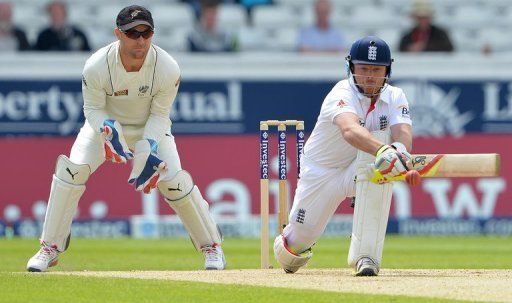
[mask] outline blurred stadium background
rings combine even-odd
[[[454,46],[454,52],[402,53],[398,51],[399,38],[414,24],[410,17],[412,0],[332,0],[331,22],[344,34],[348,45],[362,35],[375,34],[388,41],[394,52],[392,83],[403,88],[410,101],[416,135],[414,149],[415,153],[463,153],[496,152],[502,155],[503,176],[496,178],[426,180],[416,188],[396,184],[388,232],[409,235],[439,235],[512,234],[511,178],[512,126],[512,8],[509,0],[431,0],[435,11],[434,22],[448,31]],[[336,53],[302,53],[298,51],[297,40],[301,28],[312,24],[314,19],[313,0],[274,0],[273,4],[252,7],[250,16],[243,5],[235,2],[219,4],[218,25],[237,37],[237,51],[220,53],[192,53],[187,51],[187,38],[197,20],[191,4],[174,1],[140,1],[153,11],[156,28],[154,42],[172,54],[181,66],[183,79],[172,115],[173,128],[184,168],[192,172],[226,237],[257,237],[259,232],[258,129],[259,121],[269,119],[298,119],[306,121],[306,132],[312,130],[323,99],[333,85],[346,76],[344,61],[345,51]],[[83,65],[91,52],[40,52],[35,51],[4,51],[0,57],[0,150],[2,154],[0,182],[0,237],[39,237],[56,156],[62,153],[67,154],[83,121],[80,79]],[[158,194],[142,195],[126,184],[130,167],[104,164],[88,182],[88,188],[80,203],[72,233],[76,237],[187,237],[184,229]],[[93,51],[112,41],[115,17],[122,7],[131,4],[125,1],[85,1],[71,0],[67,2],[69,21],[84,30]],[[48,24],[45,0],[13,0],[13,22],[26,31],[29,42],[34,43],[40,30]],[[329,235],[349,235],[351,226],[351,208],[343,202],[325,233]],[[278,187],[276,182],[271,185],[273,210]],[[289,144],[289,161],[293,163],[293,144]]]

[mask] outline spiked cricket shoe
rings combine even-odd
[[[226,261],[221,246],[216,244],[212,244],[214,245],[206,245],[201,248],[201,252],[202,251],[205,258],[205,269],[208,270],[221,270],[225,269],[226,263]]]
[[[379,267],[378,266],[371,258],[367,257],[362,257],[356,264],[355,272],[355,276],[377,276],[379,271]]]
[[[51,246],[45,246],[40,247],[42,248],[31,258],[29,260],[27,264],[27,270],[30,272],[44,272],[48,270],[48,268],[57,265],[58,261],[58,257],[59,253],[55,245]]]

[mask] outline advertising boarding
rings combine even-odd
[[[182,82],[172,113],[173,129],[183,167],[190,171],[226,236],[259,236],[259,120],[290,119],[305,120],[306,135],[313,129],[323,98],[337,81],[287,81],[241,80],[189,81]],[[61,153],[68,154],[75,137],[83,122],[80,80],[0,80],[0,147],[3,152],[0,199],[0,237],[11,231],[20,236],[37,237],[44,214],[56,158]],[[415,130],[414,153],[501,153],[503,167],[512,167],[508,156],[512,151],[512,125],[512,81],[497,80],[446,81],[398,79],[395,83],[404,89],[409,100]],[[412,188],[396,182],[388,232],[405,234],[512,234],[512,191],[510,187],[512,175],[509,170],[503,168],[501,176],[490,178],[425,179],[419,186]],[[80,202],[73,229],[74,235],[111,237],[126,235],[145,237],[186,235],[183,228],[166,203],[156,192],[145,196],[126,183],[132,166],[106,163],[89,180],[86,191]],[[347,235],[350,231],[352,210],[348,201],[343,201],[326,231],[328,235]],[[270,143],[270,213],[275,214],[278,183],[277,178],[276,133],[272,133]],[[294,133],[290,131],[288,144],[289,198],[291,202],[296,183]]]

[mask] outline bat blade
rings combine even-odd
[[[498,176],[500,171],[500,154],[415,154],[407,164],[409,170],[415,170],[419,172],[421,177],[425,178],[458,177],[491,177]],[[372,175],[370,181],[378,184],[391,181],[401,181],[405,180],[405,174],[391,178],[385,178],[378,170],[373,169]]]

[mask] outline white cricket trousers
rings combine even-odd
[[[355,195],[355,160],[347,167],[343,169],[339,168],[328,168],[317,165],[310,160],[304,155],[301,159],[301,171],[295,194],[292,208],[289,217],[289,223],[282,232],[286,238],[288,246],[294,253],[300,253],[310,248],[318,239],[323,233],[327,224],[339,205],[344,199]]]

